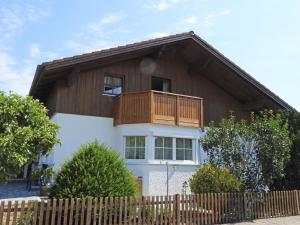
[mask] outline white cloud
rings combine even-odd
[[[12,56],[5,52],[0,52],[0,89],[7,92],[11,90],[19,94],[24,95],[28,94],[29,89],[31,82],[32,81],[36,64],[34,61],[30,60],[24,61],[23,67],[21,69],[17,69],[17,60],[15,60]]]
[[[231,11],[229,10],[225,10],[219,13],[219,14],[224,16],[227,15],[231,14]]]
[[[207,27],[211,27],[215,25],[215,18],[218,16],[215,14],[209,14],[206,16],[205,17],[203,21],[204,26]]]
[[[31,44],[28,49],[29,58],[20,61],[16,59],[10,54],[4,51],[0,51],[0,90],[3,90],[7,92],[12,90],[17,93],[23,95],[28,94],[29,90],[35,71],[37,65],[43,61],[53,60],[59,56],[52,52],[42,51],[38,44]]]
[[[158,38],[170,35],[170,33],[164,32],[153,32],[155,33],[150,33],[148,36],[148,38]]]
[[[204,27],[208,27],[207,28],[215,26],[217,20],[221,17],[227,16],[231,14],[231,11],[229,10],[225,10],[217,13],[211,14],[209,14],[204,18],[203,23]]]
[[[33,43],[28,48],[28,57],[25,59],[18,59],[10,53],[14,46],[16,39],[26,27],[27,24],[38,21],[43,18],[50,16],[46,1],[35,2],[34,6],[24,1],[17,4],[6,4],[6,6],[0,6],[0,72],[0,90],[7,91],[11,90],[23,95],[27,95],[32,81],[37,64],[41,62],[44,59],[52,59],[57,55],[51,52],[43,52],[38,44]]]
[[[150,8],[155,10],[158,11],[164,11],[172,7],[180,2],[180,0],[148,0],[146,4],[145,5],[146,8]]]
[[[26,16],[29,21],[37,21],[43,18],[48,17],[51,15],[50,11],[46,9],[49,7],[43,6],[38,8],[34,6],[30,5],[27,6]]]
[[[101,24],[105,25],[106,24],[110,24],[118,21],[122,19],[122,17],[124,16],[115,14],[112,14],[105,16],[100,20]]]
[[[113,14],[109,14],[101,18],[97,21],[86,25],[82,31],[75,35],[73,39],[66,41],[65,45],[69,49],[75,54],[84,53],[99,50],[104,48],[108,48],[113,46],[109,37],[107,34],[106,29],[109,29],[109,34],[113,36],[114,30],[113,25],[120,21],[124,18],[124,15],[115,13]],[[128,32],[125,30],[119,30],[118,34],[124,32]]]
[[[24,3],[20,5],[13,5],[4,7],[0,7],[0,44],[0,50],[6,50],[12,47],[8,44],[20,33],[21,33],[26,23],[36,21],[50,15],[49,11],[47,11],[47,6],[43,5],[39,7],[31,5]]]
[[[87,25],[85,30],[78,35],[82,37],[83,37],[86,35],[90,35],[90,33],[93,33],[94,35],[98,35],[103,33],[103,28],[108,25],[110,25],[117,22],[121,20],[124,16],[120,14],[109,14],[101,18],[100,19],[99,21],[91,23]]]
[[[180,30],[186,31],[195,29],[199,23],[198,18],[195,16],[190,16],[183,19],[183,20],[177,23],[177,29]]]
[[[34,58],[35,57],[39,56],[41,53],[40,49],[38,44],[31,44],[29,48],[30,56]]]

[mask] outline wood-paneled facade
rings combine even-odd
[[[203,40],[192,32],[188,32],[167,37],[136,43],[129,45],[48,62],[39,65],[29,94],[41,100],[49,108],[51,116],[54,112],[105,117],[113,117],[113,104],[115,97],[103,94],[104,84],[104,76],[111,75],[121,77],[123,81],[123,93],[148,91],[152,89],[151,83],[152,77],[169,79],[171,88],[168,92],[184,95],[199,97],[204,99],[204,124],[208,125],[209,121],[218,121],[222,118],[228,116],[229,111],[234,111],[237,117],[247,119],[250,111],[255,111],[265,108],[270,108],[274,110],[286,108],[293,109],[289,105]]]
[[[171,80],[171,93],[200,97],[204,99],[204,117],[205,124],[212,120],[217,121],[228,115],[229,111],[234,111],[236,115],[242,118],[247,118],[249,112],[243,110],[242,104],[236,99],[220,87],[210,81],[200,73],[191,75],[188,72],[188,64],[180,59],[160,59],[156,60],[157,66],[155,71],[151,75],[143,73],[140,67],[143,57],[98,67],[72,73],[63,79],[58,80],[49,95],[46,104],[52,114],[55,112],[97,116],[108,117],[113,117],[113,103],[115,97],[103,94],[104,80],[104,75],[115,75],[123,77],[123,92],[134,92],[151,90],[151,76],[166,78]]]

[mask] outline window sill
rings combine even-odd
[[[102,95],[112,97],[118,96],[120,94],[112,94],[102,93]]]
[[[166,165],[166,163],[171,166],[179,165],[188,166],[196,166],[200,164],[194,161],[188,160],[184,161],[178,160],[170,160],[166,161],[160,160],[153,160],[149,161],[143,160],[127,160],[127,164],[132,165]]]

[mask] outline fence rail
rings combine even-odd
[[[142,197],[138,199],[131,197],[98,198],[66,199],[51,199],[39,201],[5,202],[0,202],[0,225],[13,225],[17,224],[17,220],[22,218],[28,220],[23,224],[42,225],[116,225],[139,225],[143,224],[148,225],[179,225],[183,224],[196,225],[202,225],[235,222],[263,218],[299,215],[300,211],[299,203],[300,199],[300,191],[276,191],[265,193],[207,193],[196,195],[153,196]]]

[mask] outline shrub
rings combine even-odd
[[[134,178],[127,168],[123,160],[119,156],[117,152],[113,151],[108,147],[96,141],[93,142],[82,146],[81,147],[78,152],[74,154],[73,158],[63,164],[61,170],[57,175],[53,186],[51,189],[50,194],[54,197],[76,197],[99,196],[105,197],[124,196],[130,196],[134,195],[136,188]]]
[[[238,121],[232,112],[228,118],[223,118],[217,127],[214,123],[210,123],[210,127],[202,139],[203,150],[208,154],[208,162],[215,165],[220,168],[226,167],[237,177],[242,184],[242,190],[251,191],[262,191],[271,186],[275,179],[282,177],[284,173],[285,164],[290,159],[290,153],[291,141],[289,134],[288,125],[285,120],[281,115],[270,110],[265,110],[258,113],[251,113],[248,121],[242,120]]]
[[[196,194],[198,193],[211,192],[231,192],[240,191],[240,183],[236,177],[230,173],[230,171],[226,168],[218,168],[213,165],[209,164],[200,167],[192,177],[190,180],[190,187],[192,192]]]
[[[24,165],[29,164],[36,161],[38,155],[50,155],[52,148],[59,142],[57,135],[59,128],[56,124],[51,121],[48,115],[48,111],[44,105],[30,96],[28,97],[23,97],[11,92],[7,95],[0,91],[0,183],[7,182],[8,179],[16,178],[18,174],[22,173]]]

